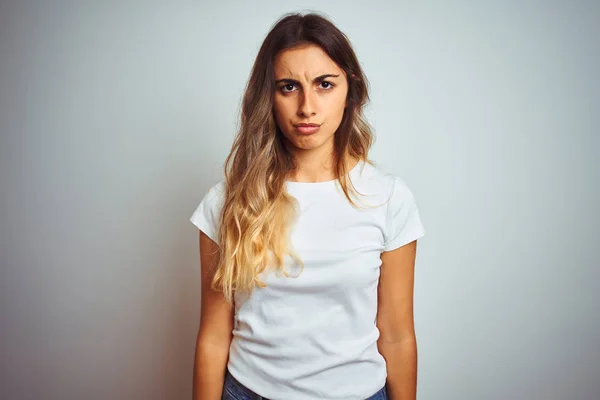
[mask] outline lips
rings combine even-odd
[[[303,124],[298,124],[294,125],[296,130],[300,133],[303,134],[313,134],[317,132],[320,128],[320,124],[308,123],[301,123]]]

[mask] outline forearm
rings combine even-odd
[[[387,369],[387,386],[388,396],[390,400],[416,400],[417,372],[417,349],[416,340],[413,336],[402,341],[396,342],[378,342],[378,347],[380,352],[386,361]]]
[[[229,346],[225,344],[219,345],[203,342],[199,336],[196,343],[196,348],[194,365],[193,388],[193,400],[219,400],[221,399],[229,354]]]

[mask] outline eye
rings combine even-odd
[[[281,86],[280,89],[283,93],[288,93],[292,91],[295,86],[294,84],[288,84]]]
[[[329,90],[335,86],[335,85],[328,81],[323,81],[322,80],[321,85],[326,84],[327,86],[322,88]]]

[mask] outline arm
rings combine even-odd
[[[218,245],[200,230],[199,237],[201,272],[201,305],[200,328],[197,336],[193,378],[193,400],[217,400],[221,399],[233,328],[233,308],[225,299],[222,293],[210,288],[216,265]]]
[[[394,250],[382,253],[381,257],[382,261],[378,292],[378,305],[377,324],[380,334],[378,341],[378,349],[386,361],[388,375],[387,382],[387,390],[391,400],[416,400],[417,372],[417,349],[413,317],[413,297],[414,267],[416,255],[416,240]]]

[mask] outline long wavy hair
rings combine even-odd
[[[252,290],[255,286],[266,287],[258,276],[267,268],[273,268],[277,273],[290,277],[285,267],[284,256],[289,255],[303,267],[302,261],[291,246],[289,235],[297,216],[297,200],[287,192],[285,183],[296,168],[295,160],[286,148],[283,135],[276,123],[273,111],[275,89],[274,59],[279,52],[299,46],[310,44],[319,45],[346,74],[348,84],[347,105],[341,123],[334,135],[334,170],[345,196],[355,208],[351,193],[358,193],[352,184],[348,185],[349,160],[356,159],[375,165],[367,156],[375,137],[363,114],[363,106],[369,102],[367,81],[348,38],[327,18],[315,13],[304,14],[289,13],[278,20],[264,39],[252,68],[241,106],[241,122],[230,153],[225,162],[225,193],[220,217],[219,246],[216,268],[211,288],[222,291],[230,303],[236,290]]]

